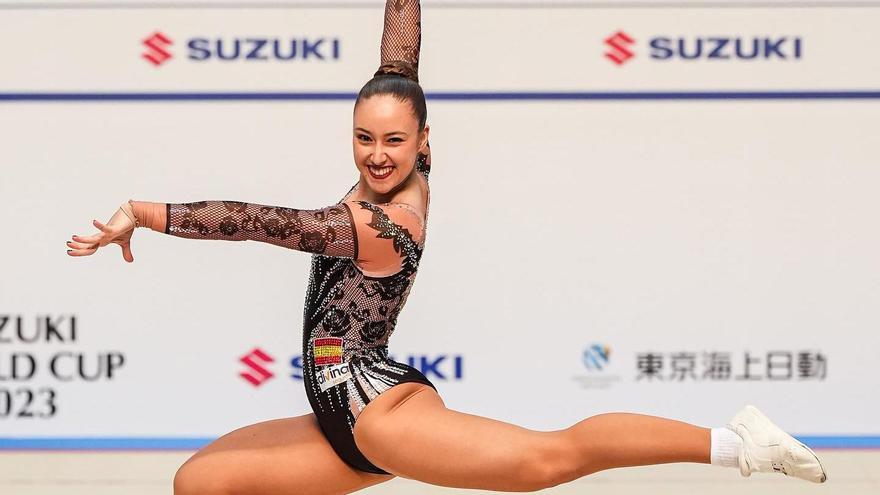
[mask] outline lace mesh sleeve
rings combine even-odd
[[[421,17],[419,0],[386,0],[384,27],[381,45],[381,63],[384,64],[391,61],[400,60],[407,62],[418,72],[421,38]]]
[[[358,251],[356,232],[350,207],[343,203],[317,210],[305,210],[232,201],[215,201],[211,200],[191,203],[168,203],[167,208],[167,219],[165,233],[175,236],[196,239],[213,239],[237,241],[252,240],[273,244],[291,249],[330,256],[356,258]]]

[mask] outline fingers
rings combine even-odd
[[[100,246],[96,243],[91,243],[72,241],[67,241],[67,245],[69,249],[85,249],[96,248]]]
[[[95,253],[100,246],[100,242],[104,234],[100,233],[94,235],[85,237],[76,235],[72,236],[73,241],[67,241],[66,244],[68,248],[67,254],[70,256],[87,256]],[[93,222],[101,223],[94,220]]]
[[[72,235],[73,240],[66,243],[69,248],[78,250],[97,249],[100,247],[101,235],[98,235],[86,237],[81,237],[76,235]]]
[[[94,221],[93,219],[93,224],[103,232],[108,233],[106,232],[110,232],[110,229],[104,224],[95,219]]]
[[[68,249],[67,254],[70,256],[87,256],[92,254],[98,250],[97,246],[92,248],[78,248]]]
[[[130,263],[134,261],[134,258],[131,249],[130,243],[125,243],[121,245],[123,258],[128,262]]]
[[[93,225],[101,231],[91,236],[84,236],[72,235],[72,241],[67,241],[68,255],[73,256],[87,256],[92,254],[100,248],[105,239],[109,239],[112,237],[118,237],[110,242],[121,244],[123,257],[127,262],[133,262],[134,258],[129,244],[126,239],[119,239],[118,232],[114,235],[114,229],[108,228],[110,227],[94,218]]]
[[[81,236],[73,235],[72,238],[75,241],[83,243],[92,244],[99,242],[102,237],[102,234],[96,234],[94,235],[85,237]]]

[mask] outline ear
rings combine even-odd
[[[430,130],[430,125],[426,124],[419,142],[419,152],[423,154],[428,154],[429,150],[428,150],[427,146]]]

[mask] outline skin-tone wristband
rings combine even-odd
[[[145,202],[129,200],[133,213],[136,218],[136,227],[147,227],[155,231],[164,233],[167,221],[166,203]]]
[[[125,206],[120,206],[119,208],[123,213],[128,218],[134,225],[136,229],[139,225],[137,218],[133,215],[133,213],[130,214],[124,207]],[[131,200],[128,201],[130,207],[131,209]]]

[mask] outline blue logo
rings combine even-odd
[[[607,346],[599,344],[592,344],[585,349],[582,354],[582,362],[587,369],[594,370],[601,370],[609,363],[610,355],[610,348]]]
[[[643,38],[631,36],[624,31],[618,31],[604,41],[609,50],[603,55],[620,67],[638,56],[645,56],[654,61],[667,61],[678,60],[687,62],[698,61],[801,61],[804,56],[804,38],[800,36],[741,36],[733,35],[703,36],[661,35]],[[646,46],[642,47],[640,43],[636,45],[638,39],[647,39]]]
[[[276,37],[247,36],[249,37],[195,37],[187,39],[184,44],[186,53],[182,56],[191,61],[200,62],[218,61],[223,62],[275,62],[314,61],[318,62],[337,61],[341,59],[341,41],[339,37],[306,36]],[[142,42],[148,50],[141,56],[157,68],[176,56],[175,49],[171,48],[175,43],[171,37],[157,31]]]
[[[718,36],[714,37],[675,38],[665,37],[656,37],[649,40],[650,58],[658,60],[678,59],[687,61],[692,60],[801,60],[803,53],[803,41],[801,37],[731,37]]]
[[[206,61],[214,59],[222,61],[277,61],[310,60],[324,61],[340,59],[340,39],[319,37],[313,38],[245,37],[247,38],[191,38],[186,44],[188,51],[187,57],[191,60],[198,61]]]
[[[409,355],[406,359],[405,363],[410,366],[419,370],[429,379],[433,379],[458,381],[463,379],[463,355]],[[390,360],[396,360],[393,356],[389,355]]]
[[[406,364],[420,371],[430,380],[453,381],[459,381],[463,380],[463,355],[422,355],[408,355],[405,360],[398,360],[393,356],[389,354],[389,359]],[[299,380],[303,380],[303,362],[301,354],[293,357],[290,361],[293,371],[290,376],[295,379]]]

